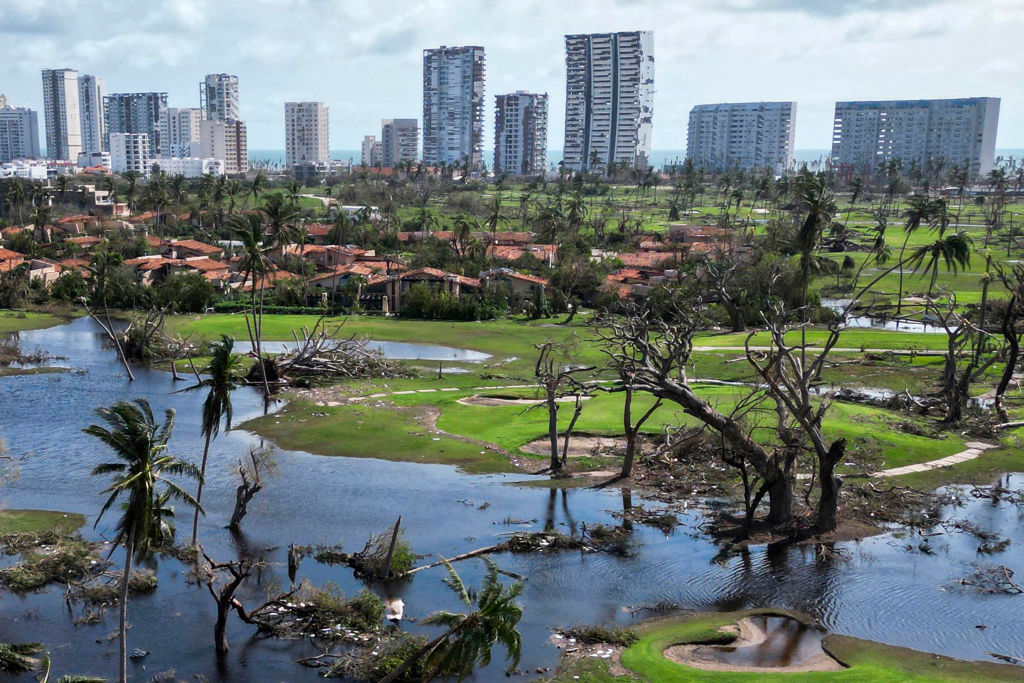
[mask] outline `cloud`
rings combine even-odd
[[[727,0],[715,4],[716,7],[736,12],[793,12],[816,16],[833,18],[866,12],[908,12],[925,7],[941,4],[944,0]]]
[[[411,28],[404,28],[396,30],[386,31],[377,34],[368,44],[365,51],[367,54],[382,55],[392,55],[404,53],[408,50],[410,45],[417,44],[418,31]]]

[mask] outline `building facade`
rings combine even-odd
[[[42,74],[45,131],[47,156],[49,159],[74,161],[82,150],[82,133],[80,113],[78,72],[71,69],[43,69]]]
[[[161,156],[165,158],[176,157],[187,158],[191,155],[188,153],[190,143],[199,143],[200,131],[200,124],[203,119],[203,113],[201,109],[195,108],[182,108],[168,107],[163,112],[160,120]]]
[[[564,166],[572,170],[604,170],[609,162],[643,167],[647,165],[651,149],[654,79],[653,32],[649,31],[626,32],[566,36],[566,98]]]
[[[687,138],[687,157],[699,168],[716,173],[739,169],[747,171],[769,169],[778,174],[790,168],[794,158],[796,102],[758,102],[754,103],[733,103],[698,105],[690,111]]]
[[[197,178],[207,175],[220,176],[225,174],[225,163],[223,159],[186,157],[175,157],[171,158],[162,158],[154,160],[161,170],[171,176],[179,175],[189,178]]]
[[[418,160],[419,142],[419,125],[417,119],[382,119],[381,146],[381,162],[383,166],[392,167],[408,161],[414,161]]]
[[[0,93],[0,162],[7,162],[16,159],[37,159],[40,155],[38,117],[36,111],[23,107],[8,106],[6,97]]]
[[[82,144],[82,152],[88,154],[105,151],[105,129],[104,100],[105,92],[103,79],[92,75],[84,74],[78,77],[79,89],[79,98]]]
[[[107,138],[114,133],[122,133],[145,134],[149,136],[149,152],[155,157],[163,153],[163,141],[161,137],[161,121],[167,108],[167,92],[145,92],[143,93],[116,93],[104,97],[105,125]]]
[[[361,149],[361,165],[369,167],[379,167],[383,165],[383,150],[381,141],[377,139],[375,135],[366,135],[363,139]]]
[[[150,142],[148,133],[116,132],[111,132],[108,137],[110,149],[111,170],[116,173],[135,172],[142,176],[148,176],[151,171],[152,157],[150,153]]]
[[[325,162],[329,160],[329,109],[321,102],[285,102],[285,136],[286,166],[290,167],[295,164],[301,164]]]
[[[485,69],[484,48],[479,46],[453,47],[442,46],[436,49],[426,49],[423,53],[423,160],[426,164],[436,166],[443,164],[466,163],[473,169],[480,168],[482,160]]]
[[[839,172],[846,175],[875,173],[886,161],[900,159],[905,166],[915,162],[922,167],[936,162],[967,167],[971,178],[982,177],[994,168],[995,144],[1001,99],[984,97],[957,99],[887,101],[852,101],[836,103],[831,162]]]
[[[200,106],[208,120],[240,120],[239,82],[237,75],[222,74],[207,74],[200,86]]]
[[[204,159],[209,158],[225,160],[225,174],[234,174],[245,173],[248,169],[247,135],[245,123],[241,121],[203,120],[200,125],[200,133],[199,152],[196,156]]]
[[[546,171],[548,103],[548,94],[535,94],[518,91],[514,93],[496,96],[494,154],[493,172],[514,175],[541,175]]]

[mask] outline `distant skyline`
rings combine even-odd
[[[422,117],[422,50],[443,45],[484,45],[487,62],[485,140],[493,131],[494,95],[523,90],[550,94],[549,148],[562,148],[565,99],[564,34],[653,29],[655,64],[654,149],[684,149],[689,110],[696,104],[768,100],[797,101],[796,149],[829,149],[835,100],[900,99],[991,96],[1003,99],[996,148],[1024,148],[1024,59],[1012,47],[1024,28],[1024,4],[1016,0],[975,0],[968,4],[942,0],[601,0],[569,5],[531,0],[483,4],[478,0],[352,1],[307,0],[279,3],[268,0],[43,0],[0,3],[0,42],[6,49],[0,68],[0,90],[11,104],[42,111],[41,69],[67,67],[104,78],[108,92],[167,91],[171,107],[199,107],[199,83],[206,74],[225,72],[239,75],[241,108],[252,149],[284,149],[284,101],[322,101],[331,109],[330,134],[333,148],[358,149],[363,135],[379,133],[381,118]]]

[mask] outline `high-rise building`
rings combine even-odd
[[[239,83],[237,75],[222,74],[208,74],[200,85],[200,106],[204,111],[207,119],[214,120],[240,120]]]
[[[373,135],[367,135],[363,138],[361,150],[361,165],[369,167],[379,167],[383,165],[383,156],[382,143]]]
[[[430,165],[468,163],[472,169],[480,168],[482,160],[485,66],[484,48],[479,46],[451,47],[443,46],[436,49],[428,49],[423,51],[423,161]]]
[[[329,161],[329,109],[321,102],[285,102],[285,134],[286,166],[290,168],[293,164],[300,164],[324,162]]]
[[[82,142],[82,152],[88,154],[105,151],[105,134],[104,98],[105,92],[103,79],[92,75],[84,74],[78,77],[79,91],[79,100]]]
[[[71,69],[43,69],[42,74],[45,131],[47,156],[51,159],[75,161],[82,150],[82,133],[80,113],[78,72]]]
[[[547,94],[536,94],[518,91],[512,94],[496,95],[494,153],[493,173],[507,173],[513,175],[542,175],[546,169],[548,102]]]
[[[831,163],[843,174],[871,174],[886,161],[900,159],[906,166],[915,161],[924,169],[929,163],[942,162],[967,166],[971,178],[983,176],[994,167],[995,145],[1000,104],[1000,98],[983,97],[958,99],[836,102]]]
[[[245,123],[241,121],[203,120],[200,124],[200,140],[198,158],[206,158],[221,159],[225,161],[225,173],[230,174],[245,173],[248,169],[247,137]]]
[[[653,31],[634,31],[628,32],[565,36],[566,56],[566,98],[564,164],[567,169],[576,170],[604,169],[609,162],[645,167],[650,156],[652,129],[654,76]]]
[[[0,162],[5,162],[17,159],[34,159],[39,157],[40,153],[38,119],[36,111],[23,107],[8,106],[6,97],[0,93]]]
[[[161,136],[161,121],[167,106],[167,92],[145,92],[143,93],[116,93],[104,97],[105,125],[107,138],[114,133],[143,133],[149,136],[149,153],[155,157],[165,153]]]
[[[203,113],[201,109],[195,108],[179,108],[169,107],[164,110],[160,119],[161,157],[165,158],[176,157],[188,158],[191,154],[188,146],[193,143],[198,143],[200,138],[200,124],[203,119]]]
[[[687,156],[698,167],[711,172],[720,172],[737,169],[752,170],[770,169],[775,173],[781,173],[792,166],[795,132],[796,102],[758,102],[754,103],[730,103],[698,105],[690,111],[687,138]]]
[[[150,151],[149,137],[148,133],[111,132],[108,137],[110,148],[111,170],[116,173],[134,172],[147,177],[151,170],[152,157]]]
[[[419,143],[419,127],[417,119],[382,119],[381,148],[381,162],[383,166],[392,167],[407,161],[416,161],[418,157]]]

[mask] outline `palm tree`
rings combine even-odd
[[[18,213],[19,225],[23,225],[24,220],[23,213],[23,209],[25,201],[25,192],[23,184],[20,179],[13,179],[6,190],[4,198],[8,206],[13,209],[17,207]]]
[[[213,344],[211,360],[203,370],[208,376],[192,386],[181,391],[195,391],[208,387],[209,391],[203,405],[201,433],[205,440],[196,499],[197,505],[194,516],[191,545],[197,546],[198,523],[200,508],[205,480],[205,475],[209,451],[212,440],[218,435],[221,421],[225,422],[225,431],[230,431],[232,414],[231,392],[243,384],[241,377],[241,358],[233,353],[234,338],[222,334],[222,341]]]
[[[129,209],[129,213],[134,213],[135,200],[138,193],[138,182],[139,174],[134,171],[128,171],[123,174],[123,176],[127,182],[127,186],[125,190],[125,195]]]
[[[91,475],[113,475],[113,483],[102,492],[109,495],[95,523],[120,499],[122,513],[117,523],[113,546],[121,546],[125,551],[124,571],[121,578],[119,627],[120,653],[119,681],[127,682],[127,653],[126,630],[128,587],[133,558],[142,560],[154,549],[173,542],[173,529],[166,518],[173,514],[166,504],[171,498],[198,508],[198,503],[189,493],[164,475],[171,475],[201,478],[199,470],[191,463],[179,459],[168,453],[168,444],[174,424],[174,410],[167,410],[163,424],[158,423],[147,400],[140,398],[133,402],[121,401],[110,407],[96,409],[97,414],[106,425],[94,424],[82,430],[111,448],[118,460],[96,466]],[[161,484],[164,491],[157,491]]]
[[[972,242],[966,232],[960,231],[939,239],[930,244],[919,247],[908,258],[907,264],[914,272],[923,265],[922,276],[930,274],[928,293],[930,296],[935,286],[940,262],[945,264],[946,269],[956,273],[961,269],[969,268]]]
[[[922,195],[915,194],[910,199],[905,214],[906,222],[904,228],[906,235],[899,254],[899,261],[903,261],[910,237],[924,224],[934,229],[938,229],[940,238],[948,225],[948,217],[946,213],[944,200],[940,199],[933,201]],[[898,297],[896,314],[900,315],[902,309],[904,268],[901,264],[899,271]]]
[[[267,233],[269,238],[281,244],[294,241],[297,236],[296,223],[300,215],[300,210],[297,204],[285,200],[284,196],[280,194],[271,194],[266,200],[260,210],[266,223]]]
[[[484,224],[491,233],[492,237],[492,242],[496,241],[496,234],[500,225],[505,220],[501,213],[502,207],[502,201],[500,193],[496,193]]]
[[[273,268],[267,252],[275,247],[276,240],[272,237],[265,238],[265,228],[260,214],[248,214],[230,217],[227,226],[233,237],[241,243],[241,256],[239,266],[243,276],[243,284],[248,280],[251,284],[251,304],[253,319],[253,340],[266,393],[269,398],[269,383],[264,370],[261,342],[261,325],[265,279]],[[257,308],[257,289],[260,290]]]
[[[523,584],[517,581],[510,586],[503,585],[498,579],[499,569],[492,560],[484,557],[487,567],[481,590],[467,589],[449,562],[441,558],[447,568],[449,577],[445,582],[471,611],[467,614],[440,611],[426,617],[421,624],[446,626],[445,632],[415,652],[379,683],[390,683],[401,678],[418,662],[422,661],[422,681],[435,678],[462,679],[470,675],[477,666],[486,666],[490,663],[492,647],[497,643],[502,644],[510,661],[509,671],[514,670],[520,660],[521,638],[516,628],[522,615],[522,608],[515,600],[522,593]]]
[[[243,202],[242,209],[244,210],[250,197],[254,200],[254,205],[258,204],[260,195],[266,190],[268,185],[266,176],[262,171],[258,171],[251,182],[248,194]]]

